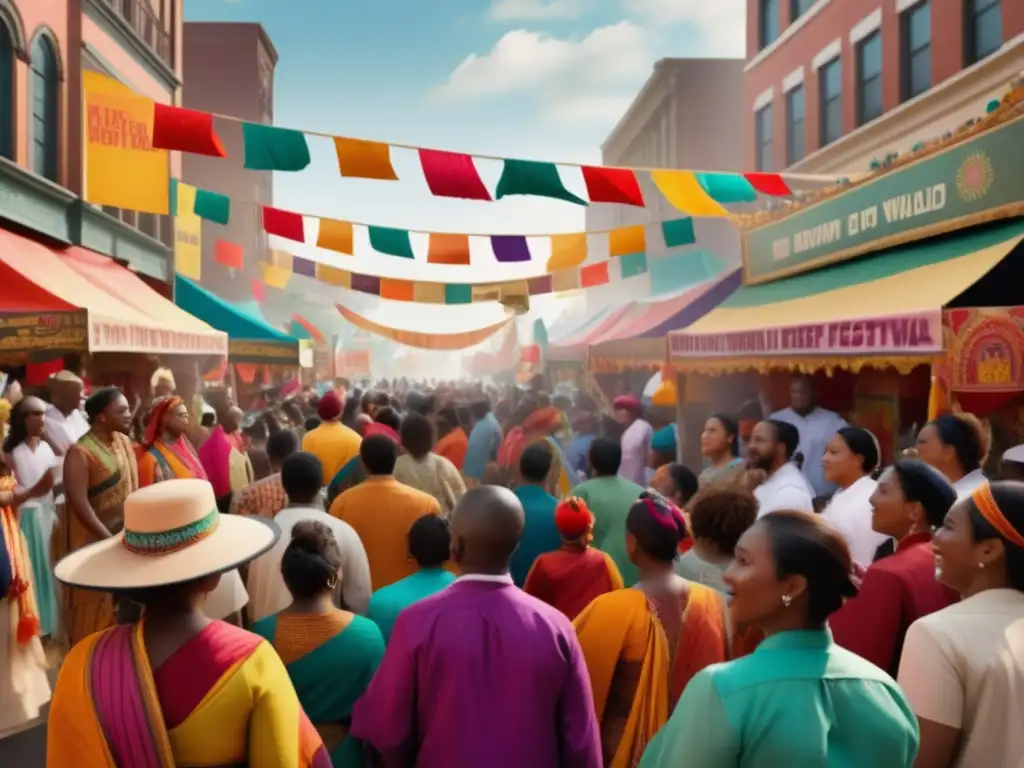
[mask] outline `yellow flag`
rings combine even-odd
[[[651,179],[671,205],[688,215],[702,217],[725,217],[729,215],[725,208],[708,195],[692,171],[656,170],[651,173]]]
[[[152,148],[153,116],[153,100],[136,94],[120,82],[92,71],[83,71],[82,76],[85,95],[85,199],[94,204],[163,215],[169,214],[169,196],[170,174],[169,151]]]
[[[262,264],[263,283],[267,286],[282,290],[286,289],[290,280],[292,274],[290,270],[286,270],[273,264]]]
[[[202,220],[194,211],[196,195],[196,187],[178,182],[177,187],[177,209],[174,213],[175,217],[175,234],[174,255],[176,272],[194,281],[200,281],[201,275],[202,248],[201,246]]]

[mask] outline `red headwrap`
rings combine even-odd
[[[613,410],[626,410],[636,414],[641,414],[643,410],[642,402],[636,397],[626,393],[615,398],[613,402]]]
[[[319,418],[323,421],[331,421],[340,417],[343,410],[343,403],[338,393],[332,390],[323,395],[319,401],[317,408]]]
[[[394,429],[384,424],[377,422],[366,423],[363,433],[363,437],[366,438],[375,435],[383,435],[392,439],[397,443],[400,443],[400,436]]]
[[[536,410],[524,421],[523,426],[524,431],[531,433],[550,433],[555,431],[561,427],[562,423],[562,411],[552,406]]]
[[[176,395],[170,395],[157,400],[151,407],[143,445],[145,449],[152,447],[159,437],[163,429],[163,422],[171,411],[184,403],[183,399]]]
[[[594,517],[587,504],[581,497],[569,497],[558,503],[555,510],[555,523],[559,532],[566,538],[577,538],[587,533],[592,529],[594,522]]]

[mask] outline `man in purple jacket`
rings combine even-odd
[[[452,514],[452,555],[462,574],[450,587],[407,608],[398,616],[385,656],[369,688],[354,708],[350,734],[374,750],[383,768],[602,768],[600,737],[587,670],[573,627],[562,613],[514,587],[508,565],[524,528],[524,512],[514,493],[499,486],[477,486],[464,495]]]

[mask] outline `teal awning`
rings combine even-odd
[[[299,365],[299,343],[297,339],[275,328],[225,301],[187,278],[175,275],[175,303],[184,310],[216,329],[227,333],[229,338],[229,359],[235,362]]]

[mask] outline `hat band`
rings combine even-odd
[[[122,540],[124,545],[128,550],[138,554],[166,554],[186,548],[208,537],[216,530],[219,523],[219,511],[215,508],[208,515],[197,521],[181,527],[165,531],[141,533],[125,529]]]

